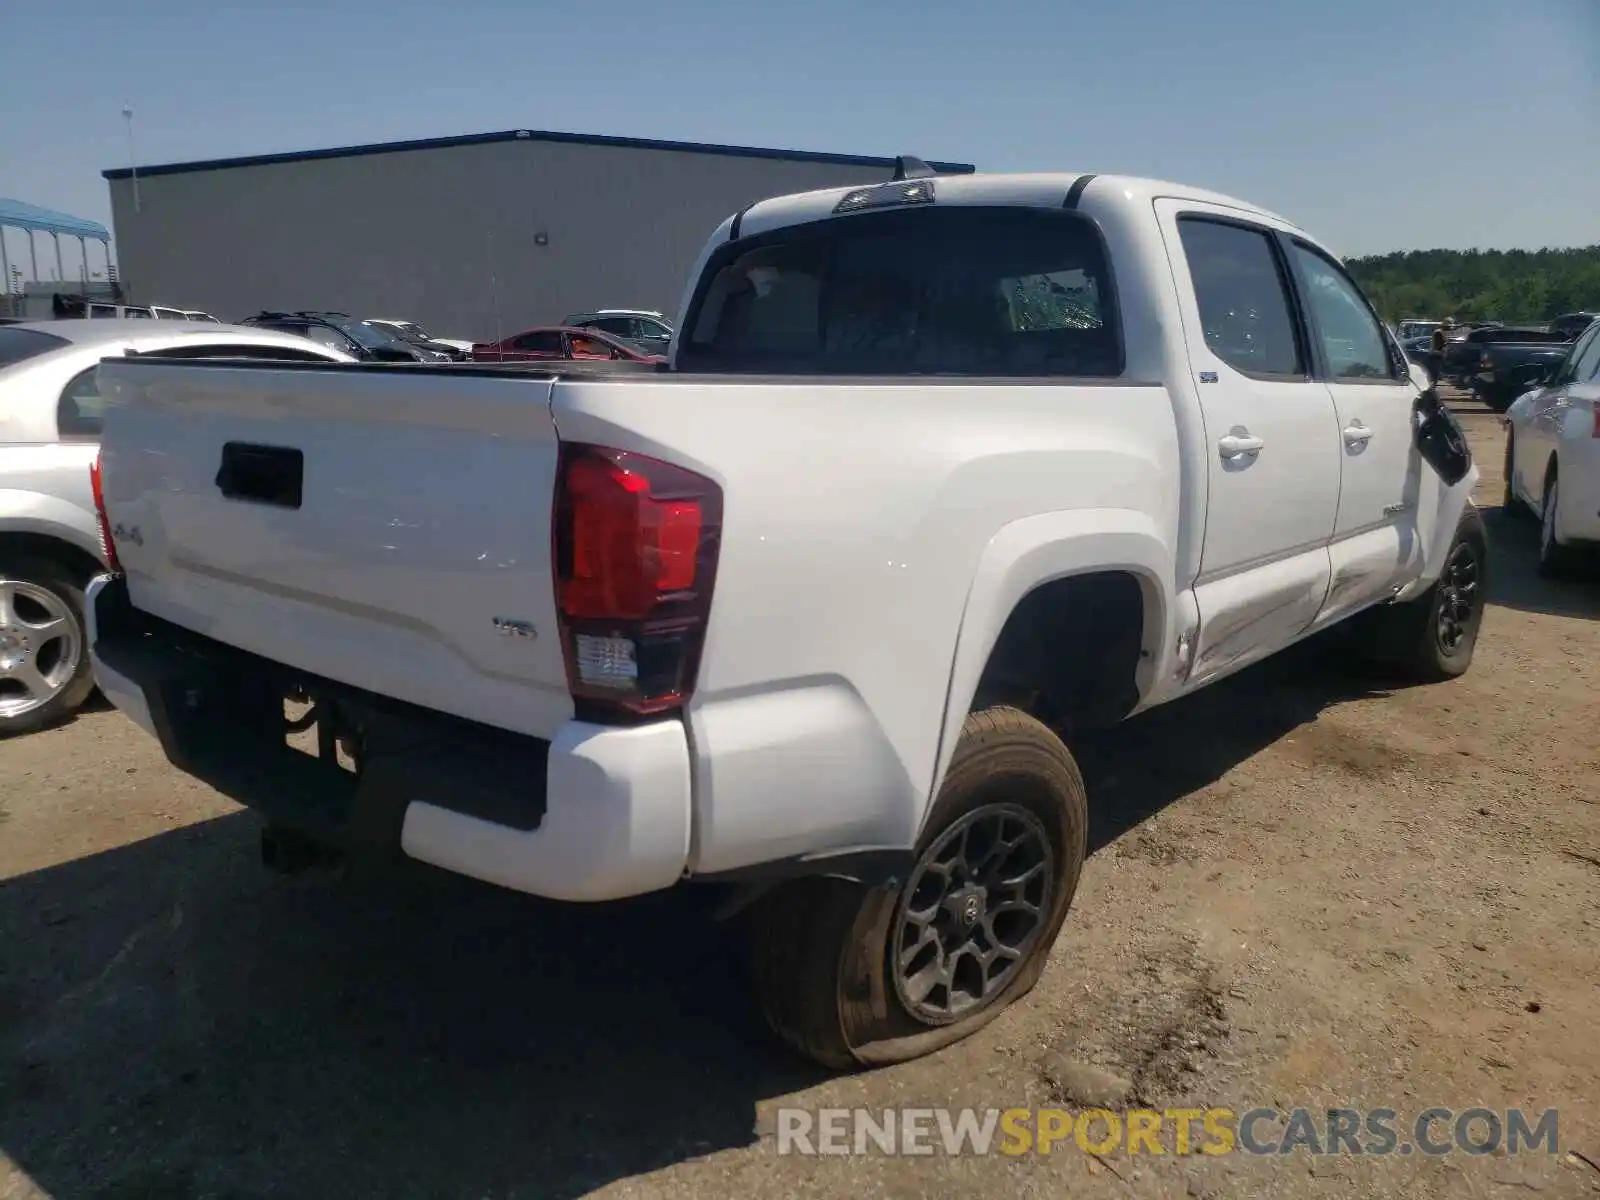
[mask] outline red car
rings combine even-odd
[[[649,352],[613,336],[593,329],[556,326],[527,330],[495,343],[477,343],[472,346],[471,356],[474,361],[493,362],[589,361],[619,360],[643,363],[661,363],[667,361],[665,356]]]

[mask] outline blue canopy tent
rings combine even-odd
[[[2,231],[7,227],[21,229],[28,234],[30,258],[34,280],[38,279],[37,259],[34,238],[36,231],[50,234],[55,244],[58,277],[65,282],[60,245],[60,235],[74,236],[79,239],[87,272],[87,239],[100,240],[106,257],[108,275],[110,264],[109,246],[110,233],[100,224],[11,199],[0,198],[0,269],[3,273],[5,294],[10,295],[11,269]]]

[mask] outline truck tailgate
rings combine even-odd
[[[550,523],[558,448],[547,379],[306,365],[115,361],[100,366],[100,388],[109,399],[102,451],[102,480],[107,515],[134,606],[206,636],[314,674],[462,717],[545,738],[573,714],[555,620]]]

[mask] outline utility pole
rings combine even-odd
[[[140,196],[135,155],[133,124],[134,111],[126,102],[122,110],[122,115],[125,121],[130,171],[135,209],[136,213],[141,211]]]

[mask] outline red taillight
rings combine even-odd
[[[1593,415],[1592,438],[1600,439],[1600,401],[1593,402]]]
[[[121,568],[117,555],[106,510],[103,493],[101,459],[98,453],[90,466],[92,496],[98,520],[103,556],[109,568],[113,571],[120,572]]]
[[[718,484],[693,472],[638,454],[584,444],[564,443],[560,453],[553,518],[553,555],[557,608],[571,695],[598,717],[658,715],[680,708],[692,694],[706,628],[717,561],[723,498]]]

